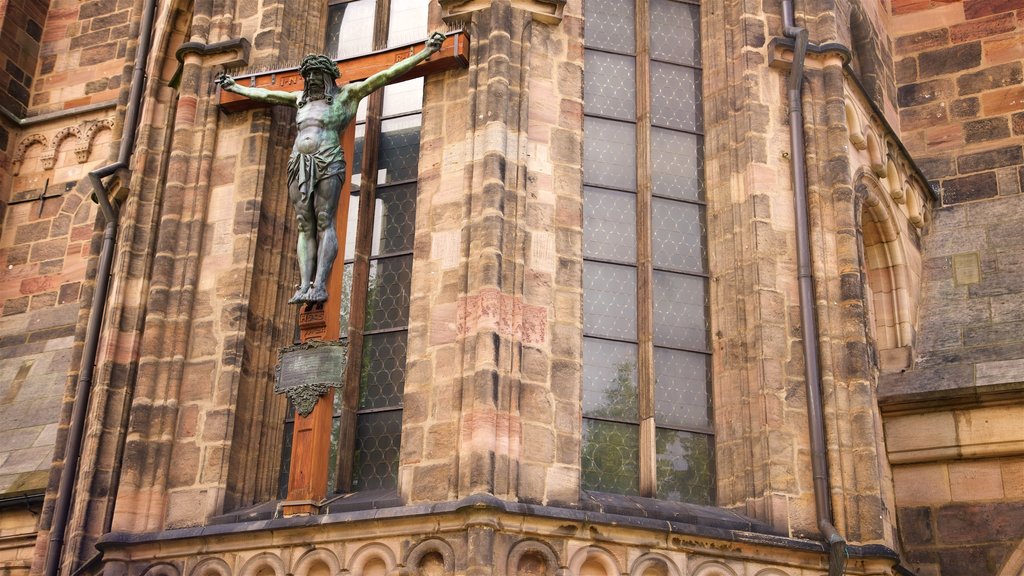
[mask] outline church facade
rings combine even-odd
[[[0,0],[0,521],[0,574],[124,574],[152,576],[466,574],[749,576],[1024,574],[1024,2],[1017,0],[922,1],[560,0]],[[230,104],[216,78],[228,72],[241,84],[295,90],[293,70],[308,52],[335,58],[344,84],[370,56],[418,51],[432,31],[443,31],[452,57],[365,98],[346,139],[344,244],[325,314],[347,350],[327,428],[326,497],[297,502],[288,491],[307,470],[290,463],[311,441],[292,405],[277,392],[280,353],[298,338],[296,224],[287,190],[296,111],[284,106],[242,108]]]

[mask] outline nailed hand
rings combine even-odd
[[[433,32],[426,43],[426,48],[432,52],[435,52],[439,50],[446,37],[443,33],[439,32]]]

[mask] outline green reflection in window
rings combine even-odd
[[[638,459],[639,427],[634,425],[586,419],[583,424],[582,475],[582,485],[584,489],[635,495],[638,493],[639,471]]]
[[[656,429],[657,498],[708,505],[711,501],[711,484],[712,456],[710,437],[706,435],[666,429]]]

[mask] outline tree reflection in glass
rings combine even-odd
[[[616,363],[613,378],[603,389],[601,402],[585,411],[582,459],[582,485],[584,489],[637,495],[639,486],[639,428],[635,423],[637,415],[636,363],[629,361]]]

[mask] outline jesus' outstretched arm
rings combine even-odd
[[[284,105],[293,107],[297,107],[298,97],[297,93],[281,91],[273,91],[260,88],[253,88],[240,85],[230,75],[222,74],[215,81],[226,91],[238,94],[246,97],[255,101],[273,105]]]

